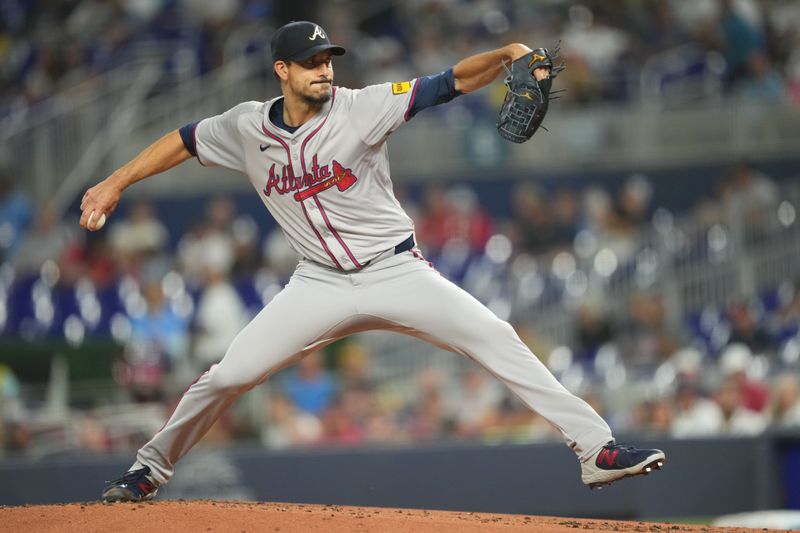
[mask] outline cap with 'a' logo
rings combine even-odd
[[[284,60],[298,61],[306,59],[322,51],[329,50],[335,55],[339,56],[345,54],[345,49],[340,46],[331,44],[325,31],[318,25],[312,22],[304,21],[298,21],[289,23],[277,29],[271,40],[271,50],[273,61]]]

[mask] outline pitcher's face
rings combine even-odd
[[[285,68],[286,78],[288,85],[288,90],[311,104],[321,104],[330,100],[332,95],[333,72],[332,61],[332,52],[324,51],[302,61],[276,62],[276,68]],[[284,63],[283,67],[279,63]]]

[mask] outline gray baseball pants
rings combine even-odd
[[[508,386],[524,404],[541,415],[560,431],[580,460],[585,460],[612,438],[610,427],[586,402],[567,391],[519,338],[514,329],[464,290],[444,278],[413,249],[396,255],[389,251],[358,272],[342,273],[306,260],[301,261],[286,287],[237,335],[222,360],[205,373],[189,388],[164,426],[137,454],[137,463],[149,466],[156,481],[166,483],[172,477],[175,465],[202,437],[224,411],[242,394],[309,353],[355,332],[378,329],[405,333],[473,359]]]

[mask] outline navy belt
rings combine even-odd
[[[414,239],[412,235],[405,240],[396,246],[394,251],[395,255],[399,254],[412,249],[415,245]]]

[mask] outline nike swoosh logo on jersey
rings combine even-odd
[[[263,152],[270,146],[268,145],[261,145],[260,143],[259,147],[261,152]]]

